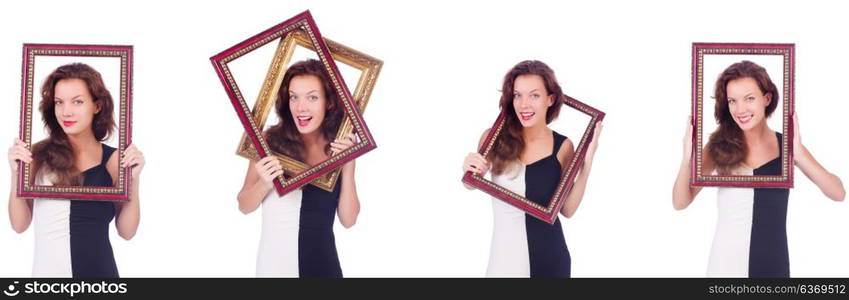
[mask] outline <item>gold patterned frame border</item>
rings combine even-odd
[[[282,81],[296,48],[302,47],[315,52],[315,49],[303,31],[297,30],[286,36],[278,45],[273,59],[252,111],[259,128],[264,128],[269,115],[273,110]],[[361,72],[352,96],[361,114],[364,112],[377,79],[383,62],[380,60],[329,39],[325,38],[326,43],[334,60],[350,66]],[[307,164],[285,155],[273,152],[281,163],[286,174],[291,176],[302,172],[310,168]],[[328,191],[333,191],[341,170],[337,168],[330,172],[325,174],[309,183]],[[258,160],[259,156],[247,134],[243,133],[236,152],[240,156],[253,160]],[[340,138],[351,132],[353,128],[349,118],[345,118],[336,136]]]
[[[120,59],[119,123],[118,136],[118,154],[121,159],[125,149],[131,142],[132,66],[132,46],[92,45],[34,44],[24,44],[23,51],[21,120],[19,136],[30,150],[32,146],[32,118],[35,90],[34,73],[37,56],[97,57],[114,57]],[[18,188],[17,197],[28,198],[42,197],[81,200],[122,201],[129,201],[129,186],[131,179],[127,168],[119,168],[118,184],[113,187],[60,186],[34,185],[34,174],[31,164],[19,162]]]
[[[793,131],[791,118],[794,108],[794,88],[795,48],[793,44],[737,44],[715,43],[693,43],[693,95],[692,112],[694,120],[693,150],[691,181],[691,186],[722,186],[793,188],[792,145]],[[782,120],[781,175],[703,175],[702,165],[703,149],[703,126],[704,118],[703,114],[704,96],[704,55],[777,55],[783,58],[783,84],[782,91],[785,99],[781,99],[783,111]]]
[[[255,148],[259,157],[264,157],[272,153],[266,141],[262,136],[262,132],[253,116],[228,67],[228,63],[266,44],[285,37],[296,30],[302,31],[312,44],[325,70],[329,74],[334,91],[338,96],[346,115],[351,121],[353,131],[357,136],[359,141],[349,148],[310,168],[293,176],[281,175],[274,180],[275,187],[279,195],[283,195],[306,184],[324,174],[329,172],[347,162],[376,148],[377,146],[366,124],[362,118],[344,81],[339,74],[338,69],[323,38],[320,33],[309,11],[305,11],[290,19],[258,34],[210,58],[213,65],[243,125]]]
[[[591,117],[589,122],[575,150],[575,155],[566,167],[562,171],[560,180],[553,196],[547,206],[540,205],[479,175],[466,171],[462,181],[479,189],[514,206],[543,221],[553,224],[557,218],[557,215],[574,183],[578,171],[583,164],[587,148],[592,138],[594,125],[605,118],[605,113],[565,94],[563,104]],[[489,134],[486,138],[479,152],[485,157],[489,154],[503,129],[505,117],[503,111],[497,119]]]

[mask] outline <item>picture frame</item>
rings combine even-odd
[[[36,95],[40,93],[40,87],[38,83],[43,81],[45,76],[57,67],[69,63],[80,62],[88,64],[97,70],[99,66],[104,66],[99,70],[106,86],[112,96],[115,108],[114,114],[118,119],[116,132],[107,144],[113,143],[120,159],[126,148],[132,143],[132,91],[133,69],[133,46],[123,45],[28,44],[23,44],[21,103],[19,138],[31,149],[39,134],[47,134],[35,130],[39,112],[34,106]],[[129,168],[119,168],[118,183],[111,187],[44,185],[37,184],[35,179],[37,172],[31,163],[18,162],[17,196],[23,198],[49,198],[79,200],[112,201],[129,201],[130,193],[131,173]]]
[[[259,128],[265,128],[270,114],[273,110],[282,77],[293,57],[294,51],[299,47],[307,50],[316,51],[306,35],[301,31],[295,31],[282,39],[275,51],[273,59],[256,101],[252,107],[253,116]],[[381,60],[326,38],[324,38],[332,58],[337,62],[337,66],[343,64],[360,72],[352,97],[360,113],[363,114],[368,103],[383,64]],[[300,173],[308,169],[308,165],[298,160],[280,153],[272,152],[279,160],[285,173],[290,176]],[[327,191],[333,191],[342,169],[337,168],[313,180],[309,183]],[[257,152],[247,133],[243,133],[236,151],[237,155],[252,160],[260,160]],[[351,119],[345,118],[337,134],[337,138],[347,135],[353,130]]]
[[[691,121],[693,125],[691,168],[691,186],[747,187],[766,188],[793,188],[793,140],[794,136],[792,118],[794,112],[795,44],[737,43],[692,43],[692,90]],[[715,102],[705,103],[711,98],[717,76],[731,64],[743,60],[748,60],[764,67],[777,88],[779,92],[777,109],[767,120],[768,124],[781,129],[780,149],[781,163],[781,175],[757,175],[705,174],[702,165],[707,138],[716,126],[713,113]]]
[[[586,126],[579,142],[575,147],[575,154],[570,162],[563,165],[561,178],[553,195],[547,206],[543,206],[524,197],[479,175],[469,172],[465,173],[462,180],[465,184],[472,186],[490,195],[524,211],[534,217],[550,224],[554,224],[569,192],[574,184],[578,172],[583,164],[587,149],[593,137],[595,124],[604,119],[605,113],[565,94],[562,104],[590,117],[590,120]],[[499,137],[505,123],[505,117],[504,112],[500,113],[478,151],[483,157],[487,157]]]
[[[307,10],[293,17],[223,51],[210,58],[214,68],[256,152],[258,158],[263,158],[272,154],[266,139],[262,135],[262,129],[246,101],[229,68],[228,64],[248,53],[266,44],[283,39],[295,32],[301,32],[308,38],[324,68],[332,81],[333,91],[337,96],[347,118],[351,120],[352,132],[356,134],[358,140],[354,145],[342,152],[336,153],[326,160],[295,174],[283,174],[274,180],[275,188],[279,195],[283,195],[308,183],[354,159],[376,148],[376,143],[360,113],[358,108],[331,54],[330,49],[320,33],[310,12]]]

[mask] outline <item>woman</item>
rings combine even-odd
[[[135,234],[139,223],[139,175],[145,164],[144,156],[133,144],[126,148],[122,162],[115,149],[102,142],[108,140],[114,130],[113,101],[98,72],[86,64],[74,63],[59,67],[48,76],[41,89],[42,99],[39,106],[48,134],[47,138],[35,144],[30,151],[22,140],[16,139],[8,154],[9,165],[12,172],[11,192],[9,198],[9,214],[13,229],[22,234],[33,222],[35,243],[33,277],[119,277],[109,238],[108,225],[114,217],[118,235],[129,241]],[[18,198],[16,181],[18,160],[32,164],[35,185],[115,186],[119,179],[119,168],[133,168],[129,202],[71,201],[63,199],[32,199]]]
[[[343,226],[349,228],[355,224],[360,208],[354,178],[354,160],[343,165],[340,178],[332,193],[309,185],[280,197],[274,190],[273,179],[284,173],[280,162],[272,155],[257,161],[250,161],[243,186],[238,196],[240,210],[245,214],[255,211],[261,203],[263,207],[263,225],[257,264],[257,276],[288,277],[343,277],[337,254],[333,232],[334,214],[337,214]],[[311,59],[292,64],[284,75],[275,108],[280,122],[263,133],[272,151],[286,155],[313,166],[329,158],[332,153],[338,153],[352,146],[356,140],[353,134],[331,142],[339,128],[343,115],[336,96],[320,61]]]
[[[777,89],[764,68],[750,61],[741,61],[730,66],[722,72],[717,81],[714,93],[715,103],[715,117],[720,126],[711,135],[705,148],[702,162],[703,174],[740,175],[779,175],[781,171],[781,145],[782,135],[770,129],[766,121],[775,110],[779,102]],[[789,189],[767,188],[722,188],[717,192],[719,217],[710,256],[707,276],[715,277],[789,277],[789,260],[786,227],[786,220]],[[802,144],[797,117],[794,115],[793,163],[830,198],[841,202],[846,195],[840,179],[820,165]],[[692,124],[688,124],[684,142],[684,155],[673,191],[673,207],[678,210],[686,208],[700,191],[701,187],[690,187],[690,168]]]
[[[561,176],[562,165],[569,163],[575,155],[574,144],[567,138],[547,127],[558,115],[564,96],[552,70],[541,61],[523,61],[512,68],[504,78],[500,107],[505,117],[504,129],[487,158],[477,153],[470,153],[465,159],[463,169],[482,176],[491,170],[494,182],[541,205],[547,205],[551,199]],[[493,198],[494,226],[487,277],[570,277],[571,259],[567,248],[559,219],[552,225],[537,219],[498,199]],[[594,128],[594,137],[587,150],[584,164],[560,212],[569,219],[575,213],[583,197],[602,125],[599,121]],[[488,134],[488,129],[480,138],[481,145]]]

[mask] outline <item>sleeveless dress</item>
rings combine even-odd
[[[546,223],[499,199],[492,198],[494,223],[487,277],[571,277],[571,259],[565,240],[559,218],[552,224]],[[556,155],[562,144],[567,138],[552,130],[554,140],[552,154],[531,164],[516,167],[515,171],[493,176],[494,182],[530,200],[542,205],[548,205],[561,178],[561,166]]]
[[[115,278],[119,277],[109,237],[109,225],[115,215],[115,208],[113,202],[101,201],[84,201],[60,199],[35,198],[33,210],[33,222],[35,246],[34,251],[33,277],[88,277]],[[115,149],[102,143],[102,155],[100,164],[83,172],[85,186],[113,186],[112,179],[105,166]],[[36,185],[52,185],[44,174],[36,176]]]
[[[786,221],[789,193],[789,189],[779,188],[738,188],[720,187],[718,191],[718,217],[716,230],[711,250],[707,275],[711,277],[789,277],[789,258],[786,227]],[[781,151],[778,157],[755,169],[742,170],[742,174],[753,175],[781,175]],[[781,142],[781,133],[776,133],[780,148]]]
[[[262,202],[262,231],[257,260],[256,273],[258,277],[326,277],[341,278],[342,273],[337,253],[333,228],[342,182],[341,176],[332,193],[308,184],[281,197],[273,189]]]

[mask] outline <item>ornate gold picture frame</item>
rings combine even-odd
[[[310,182],[377,147],[376,143],[360,113],[359,105],[354,100],[345,82],[326,42],[319,31],[309,11],[305,11],[293,17],[223,51],[210,59],[227,94],[256,152],[259,159],[273,154],[263,134],[263,130],[253,113],[238,85],[229,64],[267,44],[277,41],[285,41],[289,36],[301,34],[308,40],[329,79],[332,91],[338,98],[338,103],[351,127],[351,132],[356,135],[356,140],[352,146],[338,153],[334,153],[327,159],[293,174],[285,172],[274,180],[274,185],[279,195],[283,195]],[[272,70],[279,64],[272,62]],[[284,56],[276,57],[283,60]]]
[[[132,89],[133,67],[133,46],[103,45],[35,44],[23,44],[21,113],[19,137],[30,148],[41,139],[36,137],[36,130],[42,130],[44,126],[35,114],[40,114],[38,104],[41,99],[39,82],[48,74],[61,65],[72,63],[86,63],[103,75],[106,87],[112,96],[115,109],[113,113],[117,127],[112,138],[103,143],[113,144],[120,158],[132,139]],[[51,198],[81,200],[116,201],[129,201],[131,174],[128,168],[119,168],[118,181],[114,186],[77,186],[41,185],[35,180],[37,175],[31,163],[18,162],[17,196],[24,198]]]
[[[792,116],[794,111],[795,49],[794,44],[705,43],[694,43],[692,47],[692,104],[691,109],[693,128],[692,142],[693,150],[691,161],[691,186],[767,187],[772,188],[793,188],[793,131]],[[756,172],[752,175],[729,175],[707,174],[702,167],[703,157],[706,153],[704,148],[711,133],[717,122],[713,114],[714,104],[717,99],[713,99],[712,93],[714,83],[721,71],[733,63],[748,60],[764,67],[777,86],[779,95],[773,97],[779,101],[776,113],[768,119],[776,121],[773,128],[781,133],[779,142],[781,169],[780,174],[763,175]]]
[[[281,40],[277,48],[256,102],[252,110],[254,118],[258,127],[264,128],[269,117],[273,110],[282,79],[297,47],[301,47],[315,52],[314,47],[303,31],[296,31]],[[373,57],[326,38],[324,39],[334,60],[339,64],[344,64],[361,72],[355,87],[352,97],[358,108],[359,112],[363,115],[382,66],[384,62]],[[291,175],[300,173],[310,168],[307,164],[285,155],[273,152],[272,155],[276,156],[281,163],[286,174]],[[341,170],[338,168],[317,178],[309,183],[328,191],[333,191]],[[236,152],[240,156],[253,160],[260,159],[247,134],[243,134]],[[337,134],[337,139],[352,132],[353,127],[350,118],[345,118]]]
[[[590,117],[575,148],[575,153],[572,160],[562,166],[562,174],[553,196],[546,205],[541,205],[498,184],[477,174],[466,172],[462,178],[463,182],[524,211],[528,214],[552,225],[557,219],[558,213],[564,204],[567,196],[573,185],[578,172],[583,165],[589,143],[592,141],[595,124],[604,119],[605,113],[565,94],[564,101],[560,104],[567,108],[573,109],[580,113]],[[487,157],[500,136],[505,123],[505,116],[503,111],[499,115],[486,138],[478,151],[483,157]]]

